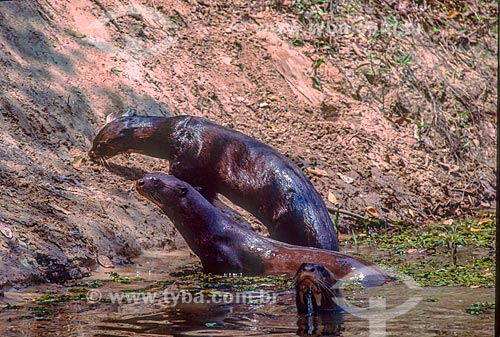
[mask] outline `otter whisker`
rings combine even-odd
[[[155,194],[150,194],[149,196],[155,201],[159,204],[162,204],[162,202],[160,198]]]
[[[337,290],[333,288],[334,284],[331,284],[327,282],[324,280],[318,280],[318,287],[323,291],[327,292],[328,294],[335,295],[336,291]]]
[[[329,285],[327,286],[321,286],[319,287],[321,291],[328,295],[332,297],[337,297],[337,292]]]
[[[318,285],[326,287],[330,287],[332,285],[329,282],[323,279],[319,279],[318,281]]]
[[[158,194],[151,191],[147,192],[146,191],[145,196],[151,201],[161,207],[162,207],[163,203],[163,202]]]
[[[111,165],[110,164],[105,157],[101,157],[102,163],[106,168],[111,169]]]

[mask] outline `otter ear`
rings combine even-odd
[[[108,124],[114,120],[119,118],[122,117],[128,117],[137,116],[137,111],[136,109],[128,108],[126,111],[120,110],[115,111],[106,116],[106,120],[105,124]]]
[[[188,191],[188,188],[186,187],[181,187],[179,188],[180,192],[180,197],[182,197],[186,195]]]

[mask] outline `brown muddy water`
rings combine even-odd
[[[493,334],[494,321],[492,311],[476,315],[469,314],[464,311],[474,302],[494,302],[494,289],[453,287],[429,287],[421,288],[408,281],[397,281],[377,288],[342,290],[346,310],[342,313],[318,317],[300,316],[296,313],[294,291],[278,289],[269,284],[258,285],[255,290],[243,292],[233,292],[212,291],[200,294],[186,292],[178,294],[184,288],[178,277],[171,277],[169,273],[188,263],[196,262],[195,258],[187,250],[171,252],[167,254],[150,252],[135,260],[135,264],[108,269],[99,268],[86,282],[98,279],[109,279],[110,270],[131,278],[137,276],[143,279],[129,284],[107,282],[101,287],[88,290],[88,300],[74,300],[67,302],[39,305],[34,300],[47,293],[66,294],[71,287],[46,284],[35,286],[25,289],[8,291],[0,301],[0,336],[10,337],[75,336],[245,336],[404,336],[487,336]],[[119,291],[141,288],[152,284],[158,280],[173,280],[173,284],[166,289],[147,293],[125,293]],[[114,296],[114,303],[101,303],[96,300],[101,296],[109,298]],[[49,313],[40,314],[36,307]]]

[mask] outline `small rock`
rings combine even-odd
[[[98,263],[103,267],[106,268],[114,268],[114,266],[112,262],[108,257],[103,255],[99,255],[97,258]]]
[[[231,57],[223,56],[221,57],[220,58],[221,62],[227,65],[231,65],[232,61],[232,58]]]
[[[349,184],[353,183],[354,181],[354,179],[348,176],[344,175],[340,173],[337,173],[338,176],[345,182]]]
[[[7,226],[6,225],[0,224],[0,231],[3,235],[9,239],[11,239],[13,237],[13,233],[11,229]]]
[[[54,209],[65,214],[66,215],[70,215],[74,213],[72,212],[67,210],[55,204],[49,203],[49,207],[50,206]]]

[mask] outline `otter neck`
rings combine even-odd
[[[129,151],[143,154],[148,156],[170,160],[171,160],[174,155],[173,151],[174,145],[170,136],[174,131],[177,118],[175,117],[145,117],[144,123],[139,127],[133,129],[133,146]]]
[[[213,245],[213,237],[222,235],[226,228],[225,226],[227,219],[216,210],[206,199],[193,189],[188,191],[191,195],[183,201],[181,205],[175,205],[175,210],[171,210],[165,207],[163,210],[173,221],[176,227],[184,238],[192,250],[198,255],[198,253],[203,254],[203,250]]]

